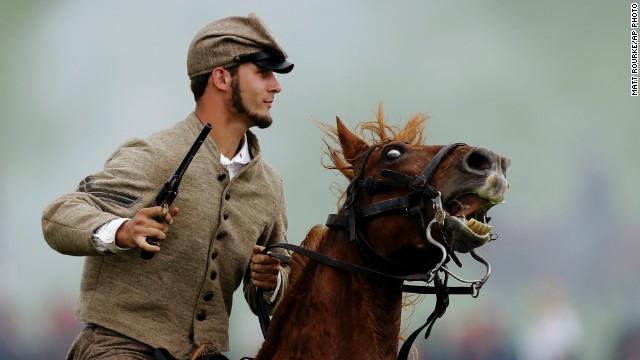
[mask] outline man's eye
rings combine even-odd
[[[390,149],[385,155],[385,159],[388,160],[393,160],[397,158],[402,155],[402,151],[401,151],[398,149]]]

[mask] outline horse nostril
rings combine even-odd
[[[467,165],[472,169],[477,170],[490,170],[493,166],[493,153],[489,150],[483,147],[478,147],[468,154],[466,161]]]

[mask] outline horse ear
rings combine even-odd
[[[369,148],[368,144],[364,141],[348,130],[348,129],[344,124],[339,117],[336,117],[338,138],[342,149],[345,160],[352,164],[355,160]]]

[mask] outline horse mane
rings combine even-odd
[[[397,141],[403,141],[413,145],[421,145],[425,139],[424,131],[424,127],[429,116],[423,113],[418,113],[412,116],[407,122],[406,126],[402,128],[398,126],[388,124],[385,118],[383,104],[379,102],[377,111],[375,114],[375,119],[359,123],[356,127],[356,131],[362,139],[370,145],[382,142]],[[328,156],[331,163],[327,164],[323,159],[322,165],[327,169],[339,171],[350,180],[354,175],[354,169],[352,164],[346,159],[340,146],[337,127],[327,124],[320,124],[322,131],[331,139],[334,144],[330,144],[326,139],[323,140],[326,146],[324,154]]]
[[[328,231],[328,227],[321,225],[316,225],[311,228],[302,242],[301,246],[318,253],[319,246],[326,235]],[[295,269],[298,271],[291,271],[289,275],[289,286],[292,287],[298,283],[299,278],[302,274],[300,270],[306,267],[312,260],[305,256],[299,256],[298,254],[294,254],[291,258],[289,263],[290,269]]]

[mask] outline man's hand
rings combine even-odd
[[[158,206],[141,209],[133,218],[123,223],[118,229],[116,235],[116,245],[122,248],[139,248],[151,252],[158,252],[161,247],[148,244],[146,238],[153,238],[159,240],[164,240],[169,230],[169,226],[173,221],[173,217],[178,214],[179,209],[175,207],[170,209],[166,214],[162,206]],[[161,219],[157,222],[155,219]]]
[[[280,269],[280,261],[277,259],[261,253],[265,248],[262,246],[254,245],[253,250],[254,255],[252,256],[250,265],[251,271],[251,281],[253,285],[261,288],[266,291],[272,291],[276,289],[277,281]]]

